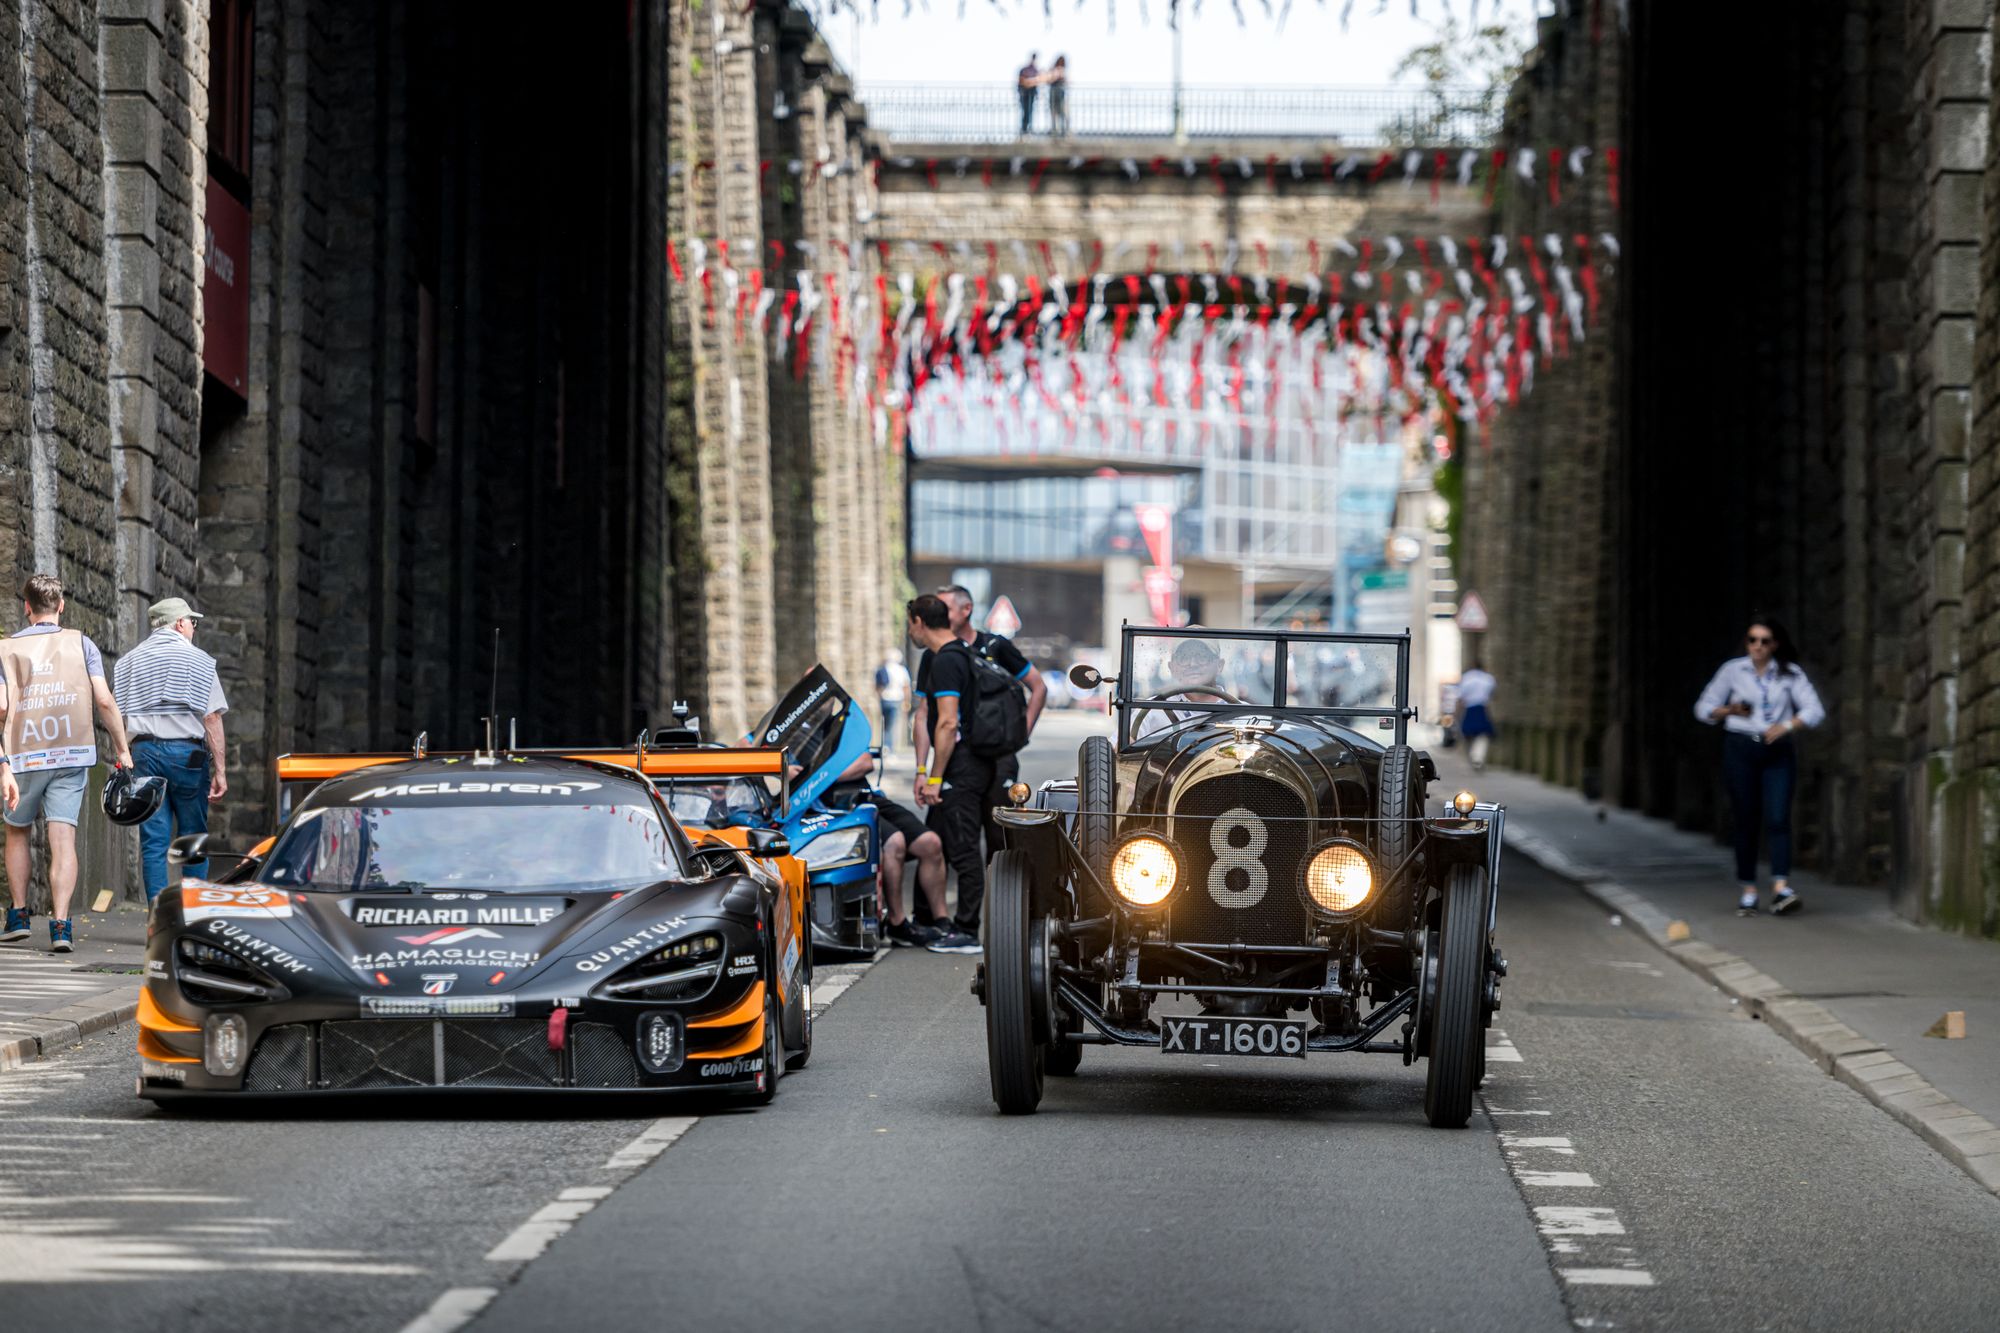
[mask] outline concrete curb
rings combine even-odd
[[[2000,1127],[1947,1097],[1882,1046],[1843,1023],[1825,1007],[1790,994],[1781,983],[1739,957],[1693,938],[1675,939],[1669,935],[1670,915],[1596,866],[1577,862],[1545,839],[1510,819],[1505,829],[1506,843],[1555,875],[1572,881],[1586,894],[1614,912],[1664,952],[1732,997],[1806,1054],[1826,1073],[1853,1089],[1913,1131],[1983,1187],[2000,1194]]]
[[[135,1018],[140,986],[136,983],[89,996],[43,1014],[0,1016],[0,1070],[20,1067],[63,1048],[73,1045],[91,1034]]]

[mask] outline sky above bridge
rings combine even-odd
[[[968,0],[961,16],[957,0],[930,0],[904,17],[902,0],[883,0],[879,19],[844,12],[822,19],[822,28],[840,59],[861,86],[913,81],[1008,85],[1031,51],[1045,68],[1058,53],[1068,55],[1071,85],[1167,83],[1172,77],[1172,37],[1163,0],[1083,0],[1051,0],[1047,19],[1037,3],[1023,7]],[[1243,0],[1241,25],[1227,0],[1205,0],[1198,16],[1190,9],[1186,17],[1183,78],[1189,84],[1253,86],[1265,84],[1385,85],[1402,54],[1430,38],[1447,9],[1463,23],[1473,0],[1421,0],[1422,18],[1413,18],[1406,0],[1357,0],[1344,31],[1340,19],[1346,0],[1296,0],[1281,28],[1260,0]],[[1534,12],[1545,0],[1478,0],[1477,14],[1484,23],[1496,12],[1531,40]]]

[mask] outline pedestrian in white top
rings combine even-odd
[[[1496,732],[1488,708],[1496,687],[1495,679],[1475,658],[1470,668],[1463,672],[1458,686],[1458,704],[1460,716],[1460,732],[1469,740],[1469,756],[1474,770],[1483,772],[1490,743]]]
[[[1739,886],[1739,913],[1748,917],[1758,912],[1757,859],[1760,824],[1768,834],[1773,887],[1772,912],[1782,915],[1798,909],[1801,900],[1788,884],[1791,856],[1791,808],[1797,773],[1797,756],[1792,737],[1799,729],[1819,726],[1826,712],[1811,682],[1798,664],[1789,633],[1771,617],[1759,616],[1746,633],[1746,655],[1723,663],[1693,708],[1699,721],[1724,727],[1724,772],[1733,812],[1736,869]]]
[[[898,718],[906,702],[912,681],[900,653],[887,654],[875,674],[875,682],[883,725],[882,746],[885,753],[894,752]]]

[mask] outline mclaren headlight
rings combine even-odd
[[[1126,906],[1137,909],[1148,909],[1159,906],[1171,895],[1180,877],[1179,861],[1171,845],[1153,834],[1136,834],[1119,844],[1113,856],[1110,876],[1112,889]]]
[[[678,940],[634,962],[600,987],[600,993],[616,998],[658,1000],[689,1000],[707,994],[723,971],[724,940],[719,934],[706,933]]]
[[[818,871],[866,863],[870,853],[870,832],[865,824],[824,833],[805,844],[792,854],[807,866],[808,871]]]
[[[262,967],[234,951],[195,937],[183,936],[176,941],[176,978],[184,995],[199,1004],[236,1004],[272,999],[285,994],[284,988]]]
[[[1303,880],[1304,897],[1310,909],[1322,917],[1337,918],[1353,913],[1368,903],[1375,889],[1373,868],[1365,850],[1352,842],[1340,841],[1321,847],[1306,863]]]

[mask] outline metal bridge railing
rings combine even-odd
[[[1478,88],[1372,88],[1313,86],[1194,87],[1182,89],[1182,124],[1189,139],[1292,137],[1336,140],[1356,147],[1477,145],[1490,142],[1499,127],[1500,101]],[[1011,86],[910,83],[868,83],[860,93],[872,126],[894,141],[996,143],[1021,141],[1018,96]],[[1173,89],[1168,85],[1076,85],[1068,90],[1068,138],[1172,138],[1174,131]],[[1035,103],[1028,141],[1056,141],[1047,88]]]

